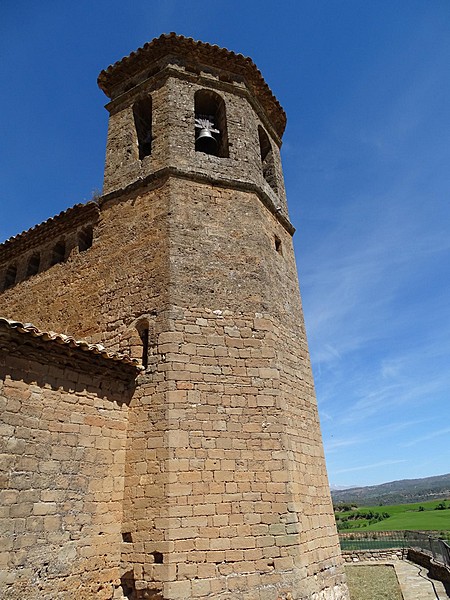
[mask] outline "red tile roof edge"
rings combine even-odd
[[[92,210],[92,212],[99,212],[99,206],[97,202],[93,201],[89,201],[85,203],[78,203],[64,210],[58,214],[52,217],[50,217],[44,221],[7,239],[0,243],[0,251],[1,251],[10,245],[12,245],[31,235],[37,233],[42,228],[57,224],[73,216],[77,216],[77,213],[84,211],[88,212]]]
[[[66,345],[71,348],[76,349],[96,355],[100,356],[105,359],[126,364],[134,367],[139,371],[144,369],[136,359],[133,359],[126,355],[118,352],[110,352],[105,347],[100,344],[91,344],[83,340],[77,340],[70,335],[56,333],[52,331],[43,331],[39,329],[31,323],[24,323],[12,320],[4,317],[0,317],[0,328],[14,330],[22,334],[30,336],[34,338],[39,338],[43,341],[62,345]]]

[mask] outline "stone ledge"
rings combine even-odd
[[[279,211],[268,194],[257,185],[247,181],[232,179],[218,178],[202,173],[181,170],[175,167],[165,167],[122,188],[110,192],[102,196],[99,201],[100,206],[109,201],[123,196],[145,186],[149,186],[153,189],[160,187],[171,178],[185,179],[191,181],[213,185],[220,187],[242,191],[256,194],[264,205],[273,215],[289,234],[293,235],[296,232],[295,228],[285,216]]]

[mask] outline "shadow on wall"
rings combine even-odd
[[[123,595],[129,600],[164,600],[163,595],[155,588],[151,589],[150,588],[137,590],[135,583],[134,572],[131,570],[124,574],[121,578],[121,584]]]
[[[0,381],[5,381],[7,377],[14,381],[23,382],[30,385],[37,385],[42,389],[48,387],[55,391],[63,390],[72,395],[82,394],[87,388],[94,392],[101,398],[105,398],[120,405],[129,404],[134,394],[136,371],[131,367],[128,379],[115,377],[114,366],[104,365],[104,360],[95,356],[90,357],[89,363],[77,369],[77,356],[67,357],[61,356],[61,365],[51,368],[51,361],[47,364],[35,363],[32,358],[27,357],[26,349],[22,347],[22,362],[28,362],[28,369],[21,363],[5,364],[0,367]],[[42,354],[45,358],[45,345],[42,349]],[[61,347],[62,353],[63,356],[65,348]],[[92,367],[87,373],[87,367]],[[86,375],[82,377],[85,370]]]

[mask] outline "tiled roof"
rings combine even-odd
[[[70,336],[49,331],[48,332],[42,331],[30,323],[23,323],[2,317],[0,317],[0,328],[14,330],[22,334],[30,336],[34,338],[39,338],[43,341],[61,345],[65,345],[71,348],[97,355],[105,359],[127,364],[133,366],[138,370],[142,370],[143,368],[138,361],[124,354],[108,351],[105,347],[100,344],[91,344],[86,341],[78,340]]]
[[[285,112],[265,81],[255,64],[251,59],[243,55],[218,46],[199,41],[170,32],[151,41],[101,72],[98,78],[98,85],[108,97],[112,98],[115,87],[147,68],[150,61],[154,61],[165,55],[172,53],[187,56],[198,64],[207,63],[244,76],[260,101],[267,111],[280,137],[283,133],[286,125],[286,117]]]
[[[89,216],[97,216],[99,212],[98,203],[91,201],[85,204],[79,203],[69,208],[39,224],[8,239],[0,244],[0,261],[7,257],[12,248],[16,252],[18,248],[25,247],[34,242],[38,243],[49,238],[50,236],[57,235],[60,230],[64,229],[75,221],[84,219]]]

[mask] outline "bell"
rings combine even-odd
[[[196,138],[195,143],[195,150],[209,154],[214,154],[217,152],[218,144],[217,140],[212,133],[210,129],[206,128],[201,128]]]

